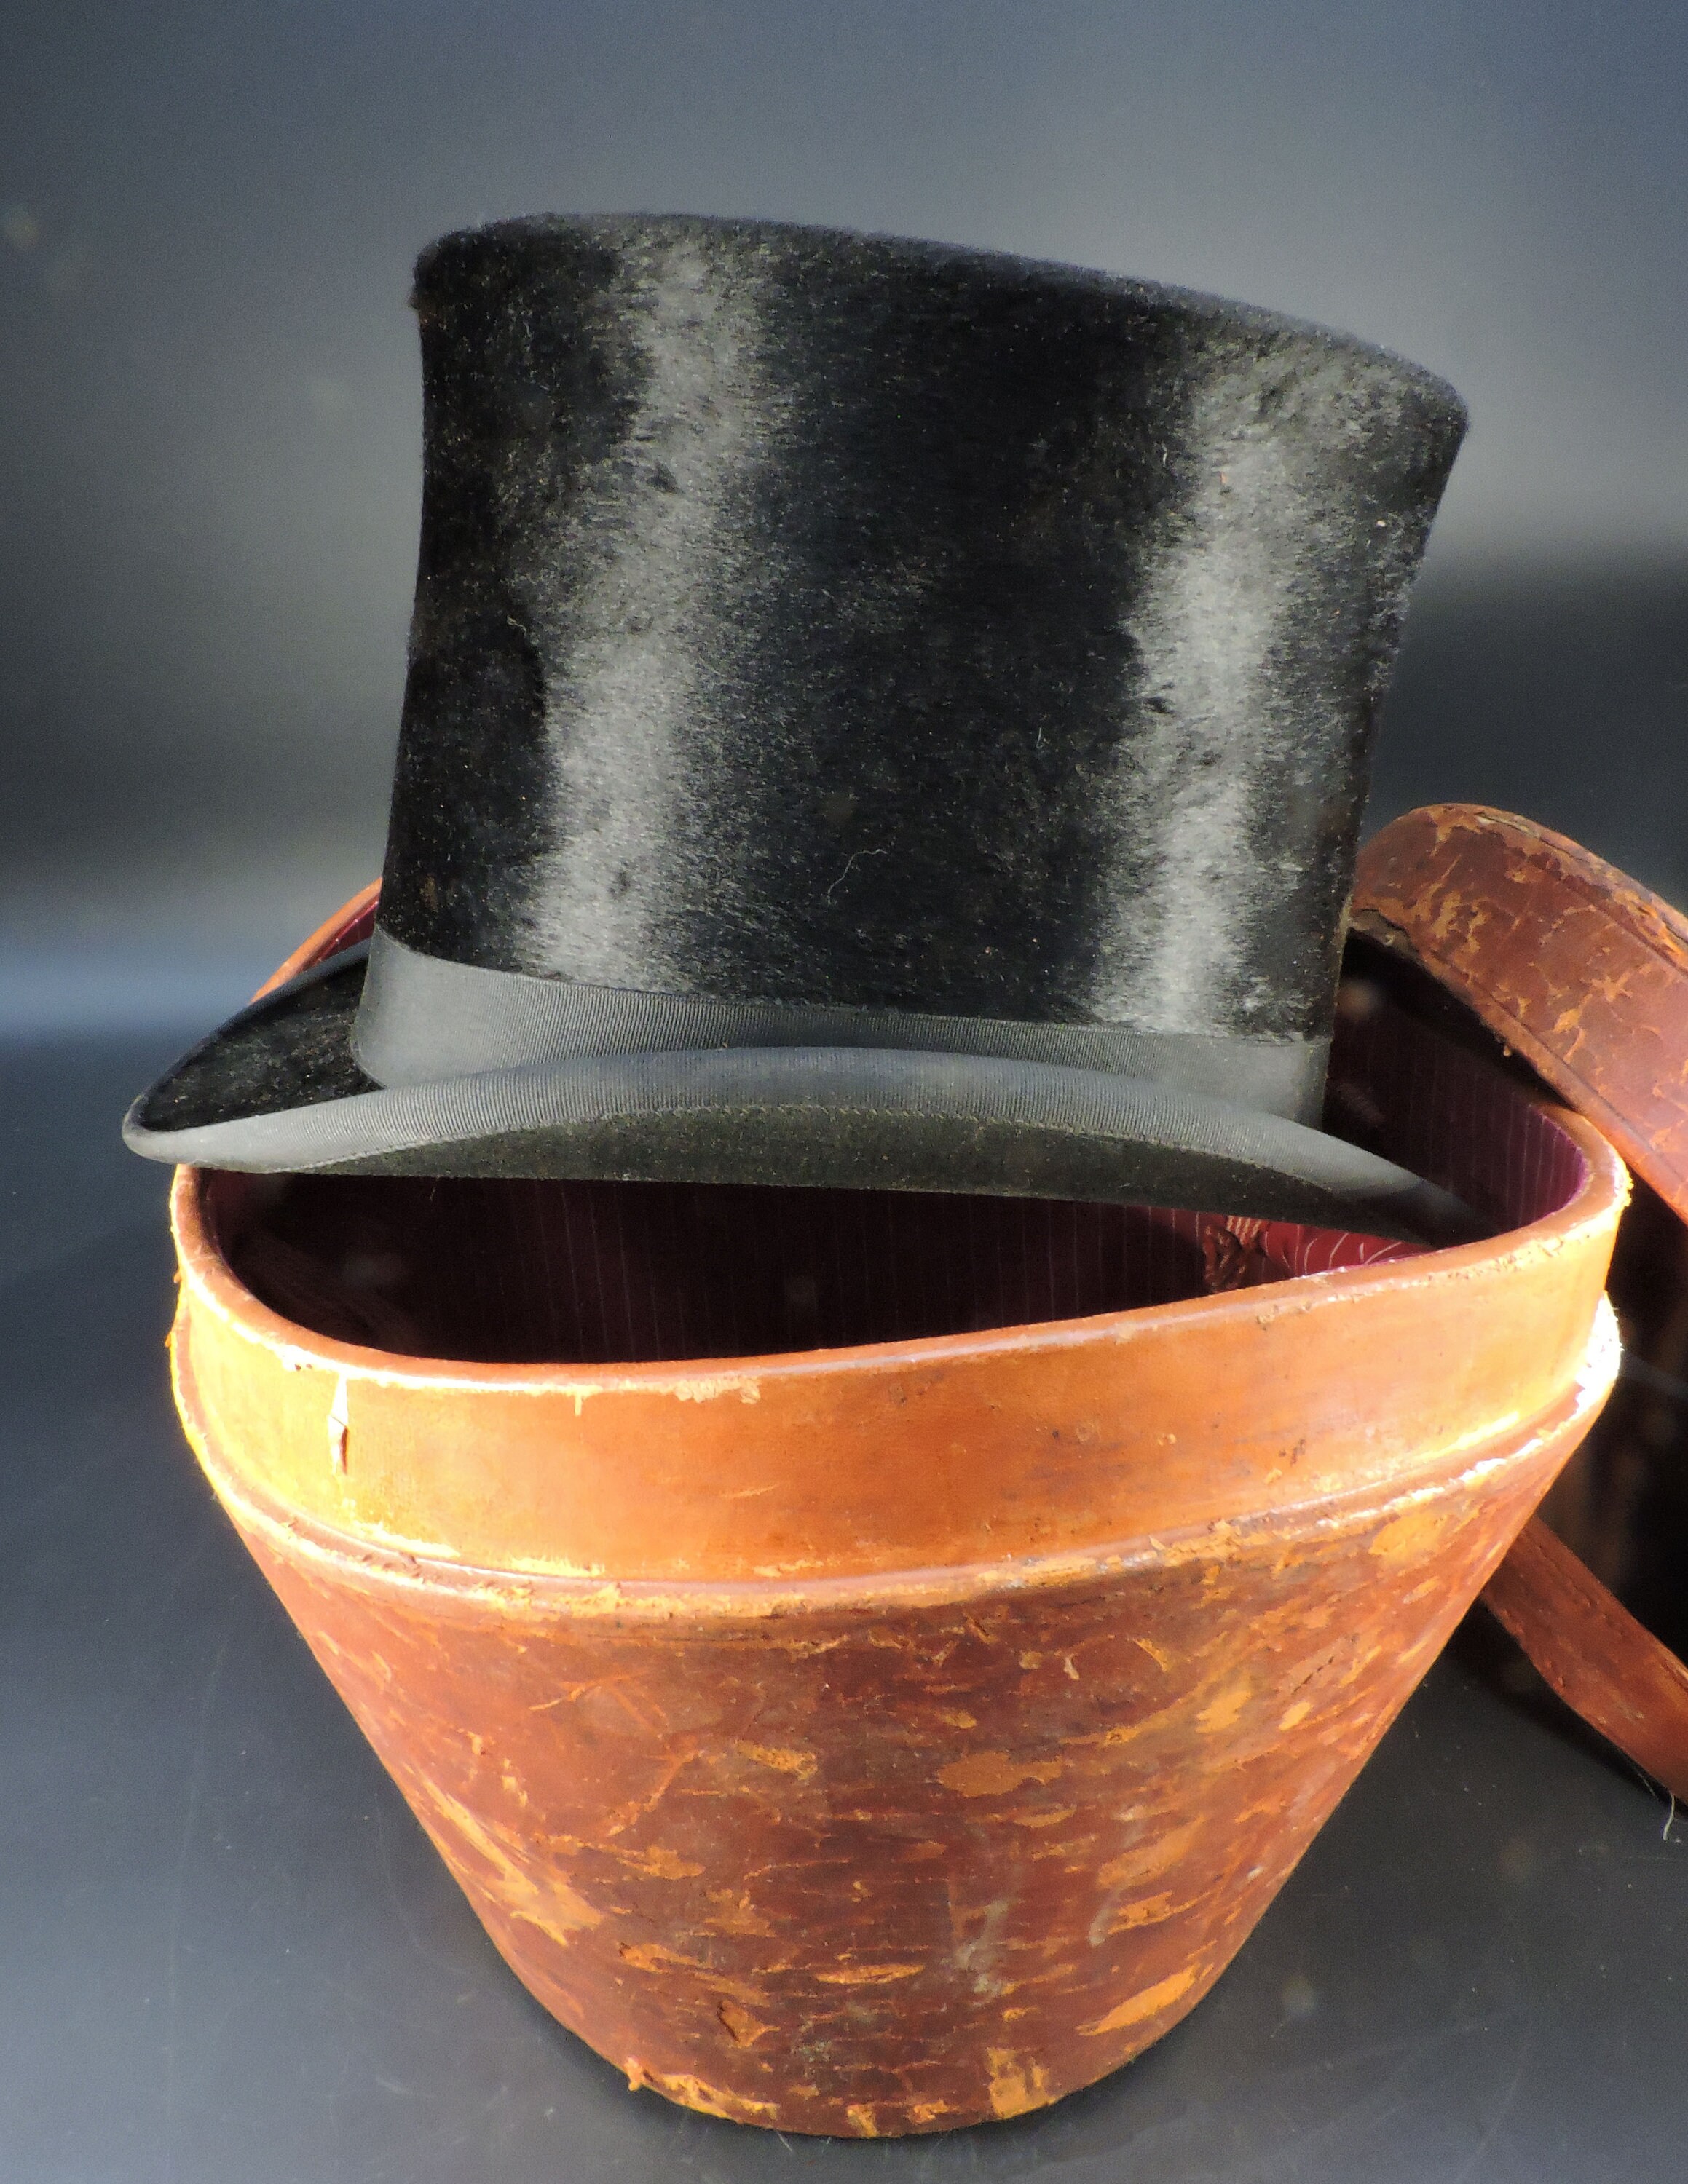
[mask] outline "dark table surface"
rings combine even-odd
[[[1154,2049],[1113,2078],[1034,2117],[940,2137],[867,2144],[785,2138],[696,2116],[640,2092],[547,2018],[511,1975],[215,1506],[174,1424],[161,1346],[173,1300],[162,1173],[126,1156],[115,1139],[121,1106],[182,1041],[157,1036],[62,1043],[0,1054],[0,2176],[8,2184],[514,2184],[820,2176],[1288,2184],[1576,2184],[1688,2177],[1688,1822],[1523,1680],[1478,1614],[1430,1675],[1213,1995]]]

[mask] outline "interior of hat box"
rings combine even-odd
[[[638,1362],[835,1348],[1085,1317],[1415,1256],[1423,1247],[1357,1233],[1137,1206],[927,1193],[631,1182],[304,1176],[209,1178],[209,1207],[232,1271],[265,1304],[313,1333],[398,1353],[478,1362]],[[1342,992],[1325,1125],[1457,1193],[1497,1230],[1559,1211],[1585,1179],[1583,1156],[1517,1070],[1428,1017],[1437,1004],[1367,944],[1354,944]]]

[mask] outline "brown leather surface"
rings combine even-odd
[[[698,1593],[511,1579],[348,1544],[243,1491],[199,1425],[192,1357],[178,1344],[179,1389],[204,1462],[247,1543],[511,1967],[555,2016],[639,2083],[703,2111],[786,2131],[867,2138],[949,2129],[1037,2109],[1118,2068],[1188,2014],[1243,1942],[1428,1666],[1584,1424],[1571,1416],[1399,1497],[1186,1536],[1172,1553],[1076,1558],[1055,1574],[980,1565],[819,1591],[743,1588],[698,1613]]]
[[[1545,1680],[1586,1721],[1642,1767],[1676,1797],[1688,1803],[1688,1669],[1646,1631],[1538,1516],[1526,1526],[1482,1595],[1485,1603],[1523,1649]]]
[[[1656,895],[1573,842],[1518,816],[1472,805],[1427,805],[1392,823],[1366,845],[1357,865],[1353,923],[1361,931],[1410,953],[1568,1100],[1602,1129],[1630,1166],[1688,1221],[1688,920]]]
[[[272,1583],[511,1965],[541,2003],[638,2082],[697,2109],[784,2130],[862,2137],[942,2130],[1033,2109],[1116,2068],[1191,2009],[1240,1944],[1601,1406],[1617,1355],[1601,1290],[1629,1179],[1598,1129],[1382,997],[1338,1026],[1332,1087],[1404,1162],[1463,1196],[1498,1232],[1457,1247],[1379,1261],[1366,1240],[1263,1225],[1159,1234],[1177,1295],[1067,1319],[757,1355],[580,1362],[571,1329],[526,1362],[404,1354],[305,1326],[245,1289],[226,1255],[279,1211],[267,1180],[182,1171],[173,1203],[183,1279],[172,1356],[179,1406],[201,1462]],[[485,1329],[498,1296],[469,1295],[514,1239],[568,1291],[601,1290],[608,1349],[643,1352],[656,1328],[630,1294],[657,1228],[591,1226],[606,1205],[519,1201],[453,1248],[463,1323]],[[378,1238],[291,1228],[308,1282],[375,1283],[404,1235]],[[991,1308],[1088,1304],[1067,1267],[1005,1246]],[[419,1293],[433,1340],[450,1329]]]
[[[1570,840],[1518,816],[1476,805],[1440,805],[1411,811],[1382,831],[1362,851],[1356,874],[1353,922],[1357,929],[1416,961],[1607,1136],[1679,1218],[1688,1221],[1688,920],[1645,888]],[[1483,1596],[1551,1688],[1588,1723],[1675,1795],[1688,1799],[1688,1672],[1538,1518],[1524,1530]]]

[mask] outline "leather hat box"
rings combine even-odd
[[[1361,983],[1344,988],[1332,1067],[1329,1123],[1462,1197],[1497,1233],[1441,1251],[1280,1223],[1034,1200],[557,1180],[177,1174],[173,1211],[182,1276],[172,1357],[182,1416],[215,1490],[517,1974],[562,2022],[643,2084],[707,2112],[791,2131],[880,2137],[1018,2114],[1109,2073],[1177,2023],[1217,1979],[1590,1423],[1618,1363],[1602,1283],[1628,1179],[1601,1134]],[[368,932],[368,889],[277,973],[291,976]]]

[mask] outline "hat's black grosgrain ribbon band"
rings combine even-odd
[[[1143,1032],[1111,1025],[1017,1022],[823,1005],[730,1000],[579,983],[455,962],[414,950],[377,926],[353,1041],[358,1063],[376,1083],[394,1088],[576,1058],[740,1048],[844,1047],[965,1055],[1054,1063],[1149,1081],[1306,1123],[1319,1120],[1329,1043]]]

